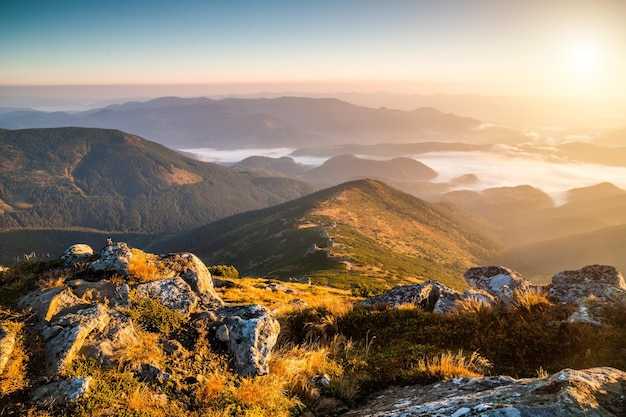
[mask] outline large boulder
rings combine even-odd
[[[531,417],[584,416],[619,416],[626,415],[626,372],[613,368],[605,367],[582,370],[566,369],[544,378],[516,379],[502,376],[478,378],[457,378],[426,386],[392,387],[376,394],[364,405],[342,415],[346,417],[403,417],[408,416],[501,417],[508,416]]]
[[[107,365],[111,365],[115,360],[116,353],[119,353],[119,349],[124,349],[130,346],[140,343],[140,338],[130,318],[119,312],[114,310],[109,310],[109,322],[101,332],[97,331],[92,332],[86,340],[79,352],[80,355],[97,359],[98,361]]]
[[[89,261],[93,255],[93,249],[89,245],[85,244],[74,244],[65,250],[61,258],[62,260],[62,266],[66,268]]]
[[[268,365],[271,355],[271,351],[276,342],[280,329],[280,325],[267,308],[259,305],[247,305],[243,306],[224,307],[215,311],[216,319],[211,326],[214,342],[223,345],[233,357],[235,369],[240,376],[264,375],[268,373]]]
[[[179,277],[174,277],[146,283],[138,285],[136,288],[139,297],[155,299],[168,308],[178,311],[187,316],[196,309],[199,299],[188,283]]]
[[[102,332],[110,321],[110,316],[107,311],[103,306],[97,304],[90,307],[63,316],[51,323],[51,328],[55,328],[60,330],[56,335],[48,340],[46,344],[46,370],[51,376],[61,371],[74,360],[76,356],[81,349],[87,337],[94,331]]]
[[[549,293],[563,304],[576,304],[577,310],[568,318],[568,322],[577,322],[598,325],[602,325],[602,317],[607,307],[618,305],[626,305],[626,284],[622,275],[615,267],[604,265],[590,265],[577,270],[569,270],[560,272],[555,275],[549,288]]]
[[[218,308],[223,306],[223,302],[217,293],[214,288],[212,277],[205,264],[194,254],[185,252],[186,253],[178,253],[163,255],[159,256],[159,262],[161,269],[170,272],[160,272],[165,274],[162,278],[170,278],[179,276],[190,285],[192,289],[196,292],[205,308],[213,309]]]
[[[426,311],[434,311],[440,301],[444,299],[450,301],[450,303],[459,298],[459,293],[436,281],[427,281],[416,285],[397,286],[381,294],[368,298],[358,303],[367,306],[382,305],[386,305],[392,308],[396,308],[403,305],[413,305]]]
[[[560,302],[567,303],[577,302],[581,299],[593,295],[593,296],[603,298],[610,294],[614,289],[618,289],[626,291],[626,283],[620,271],[611,266],[603,265],[590,265],[577,270],[568,270],[557,273],[552,279],[549,291],[551,295],[557,298]]]
[[[488,266],[484,267],[477,267],[468,269],[465,273],[464,277],[468,284],[473,288],[483,290],[492,295],[499,298],[503,303],[509,305],[513,302],[515,290],[525,291],[532,287],[531,282],[527,280],[518,272],[502,266]]]
[[[99,259],[90,264],[89,269],[92,274],[89,276],[120,275],[125,276],[129,274],[129,265],[132,253],[126,243],[120,242],[115,243],[109,242],[106,246],[102,248]]]

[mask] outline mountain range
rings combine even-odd
[[[346,143],[416,142],[420,140],[449,141],[459,140],[484,143],[491,142],[497,138],[500,143],[518,143],[525,140],[524,136],[515,130],[485,125],[479,120],[446,113],[427,107],[409,111],[356,106],[337,99],[328,98],[282,97],[271,99],[221,99],[164,97],[145,102],[133,102],[75,113],[30,111],[26,110],[0,113],[0,128],[14,129],[75,126],[120,129],[176,149],[208,147],[223,149],[290,147],[306,147],[312,144],[323,145]]]

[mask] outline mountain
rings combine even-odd
[[[353,155],[341,155],[329,159],[320,166],[302,174],[299,178],[322,187],[330,186],[357,179],[368,178],[373,178],[388,182],[399,182],[429,180],[438,176],[435,171],[424,164],[411,158],[399,157],[389,160],[375,160],[360,158]]]
[[[572,142],[561,145],[557,147],[557,151],[568,158],[578,161],[611,166],[618,166],[622,167],[626,166],[626,141],[626,135],[622,141],[622,146],[612,145],[602,146],[594,143],[580,142]]]
[[[207,147],[226,149],[287,147],[295,148],[342,143],[414,142],[420,138],[446,142],[461,138],[468,142],[487,143],[493,142],[516,143],[528,139],[513,131],[506,133],[494,126],[488,127],[478,120],[441,112],[435,109],[426,107],[410,111],[360,107],[335,99],[319,99],[299,97],[283,97],[272,99],[230,99],[214,100],[206,98],[183,98],[167,97],[144,102],[131,102],[74,114],[65,113],[19,112],[0,116],[0,127],[12,129],[47,127],[75,126],[120,129],[177,149]]]
[[[270,176],[277,176],[296,177],[314,168],[314,166],[302,164],[297,162],[292,157],[286,157],[274,158],[262,156],[251,156],[239,162],[233,166],[237,170],[248,170]]]
[[[232,264],[244,275],[285,278],[308,276],[318,283],[344,287],[363,281],[379,285],[390,285],[436,279],[451,286],[464,287],[463,273],[466,269],[499,252],[499,246],[483,234],[463,225],[447,208],[429,203],[373,180],[360,180],[339,185],[277,206],[241,214],[217,221],[197,229],[153,241],[146,249],[157,252],[183,251],[192,250],[210,264]]]
[[[80,227],[111,231],[151,233],[182,230],[202,225],[217,219],[248,210],[270,206],[310,193],[315,189],[311,185],[286,178],[267,178],[249,173],[238,173],[214,164],[193,160],[163,146],[117,130],[78,128],[59,128],[55,129],[0,130],[0,229],[21,228],[59,228]]]
[[[322,158],[328,158],[345,154],[353,154],[383,157],[393,157],[434,152],[458,151],[462,152],[479,151],[488,151],[492,149],[492,145],[485,144],[481,145],[475,144],[447,142],[418,142],[416,143],[383,143],[371,145],[355,144],[346,144],[310,147],[295,150],[290,155],[296,157],[308,156]]]

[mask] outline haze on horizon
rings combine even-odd
[[[463,1],[444,0],[338,1],[295,2],[287,1],[246,1],[212,2],[193,0],[182,4],[169,0],[151,2],[113,0],[108,2],[75,1],[54,2],[30,0],[0,3],[3,23],[0,27],[0,97],[30,93],[98,98],[251,93],[263,91],[358,92],[386,91],[399,93],[567,96],[578,99],[626,97],[626,24],[626,2],[619,0],[567,0],[508,2],[491,0]]]

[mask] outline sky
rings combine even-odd
[[[97,0],[0,0],[0,93],[16,86],[121,85],[206,85],[221,93],[237,93],[276,89],[317,92],[331,91],[431,93],[568,96],[575,97],[626,97],[626,0],[317,0],[313,1],[177,0]]]

